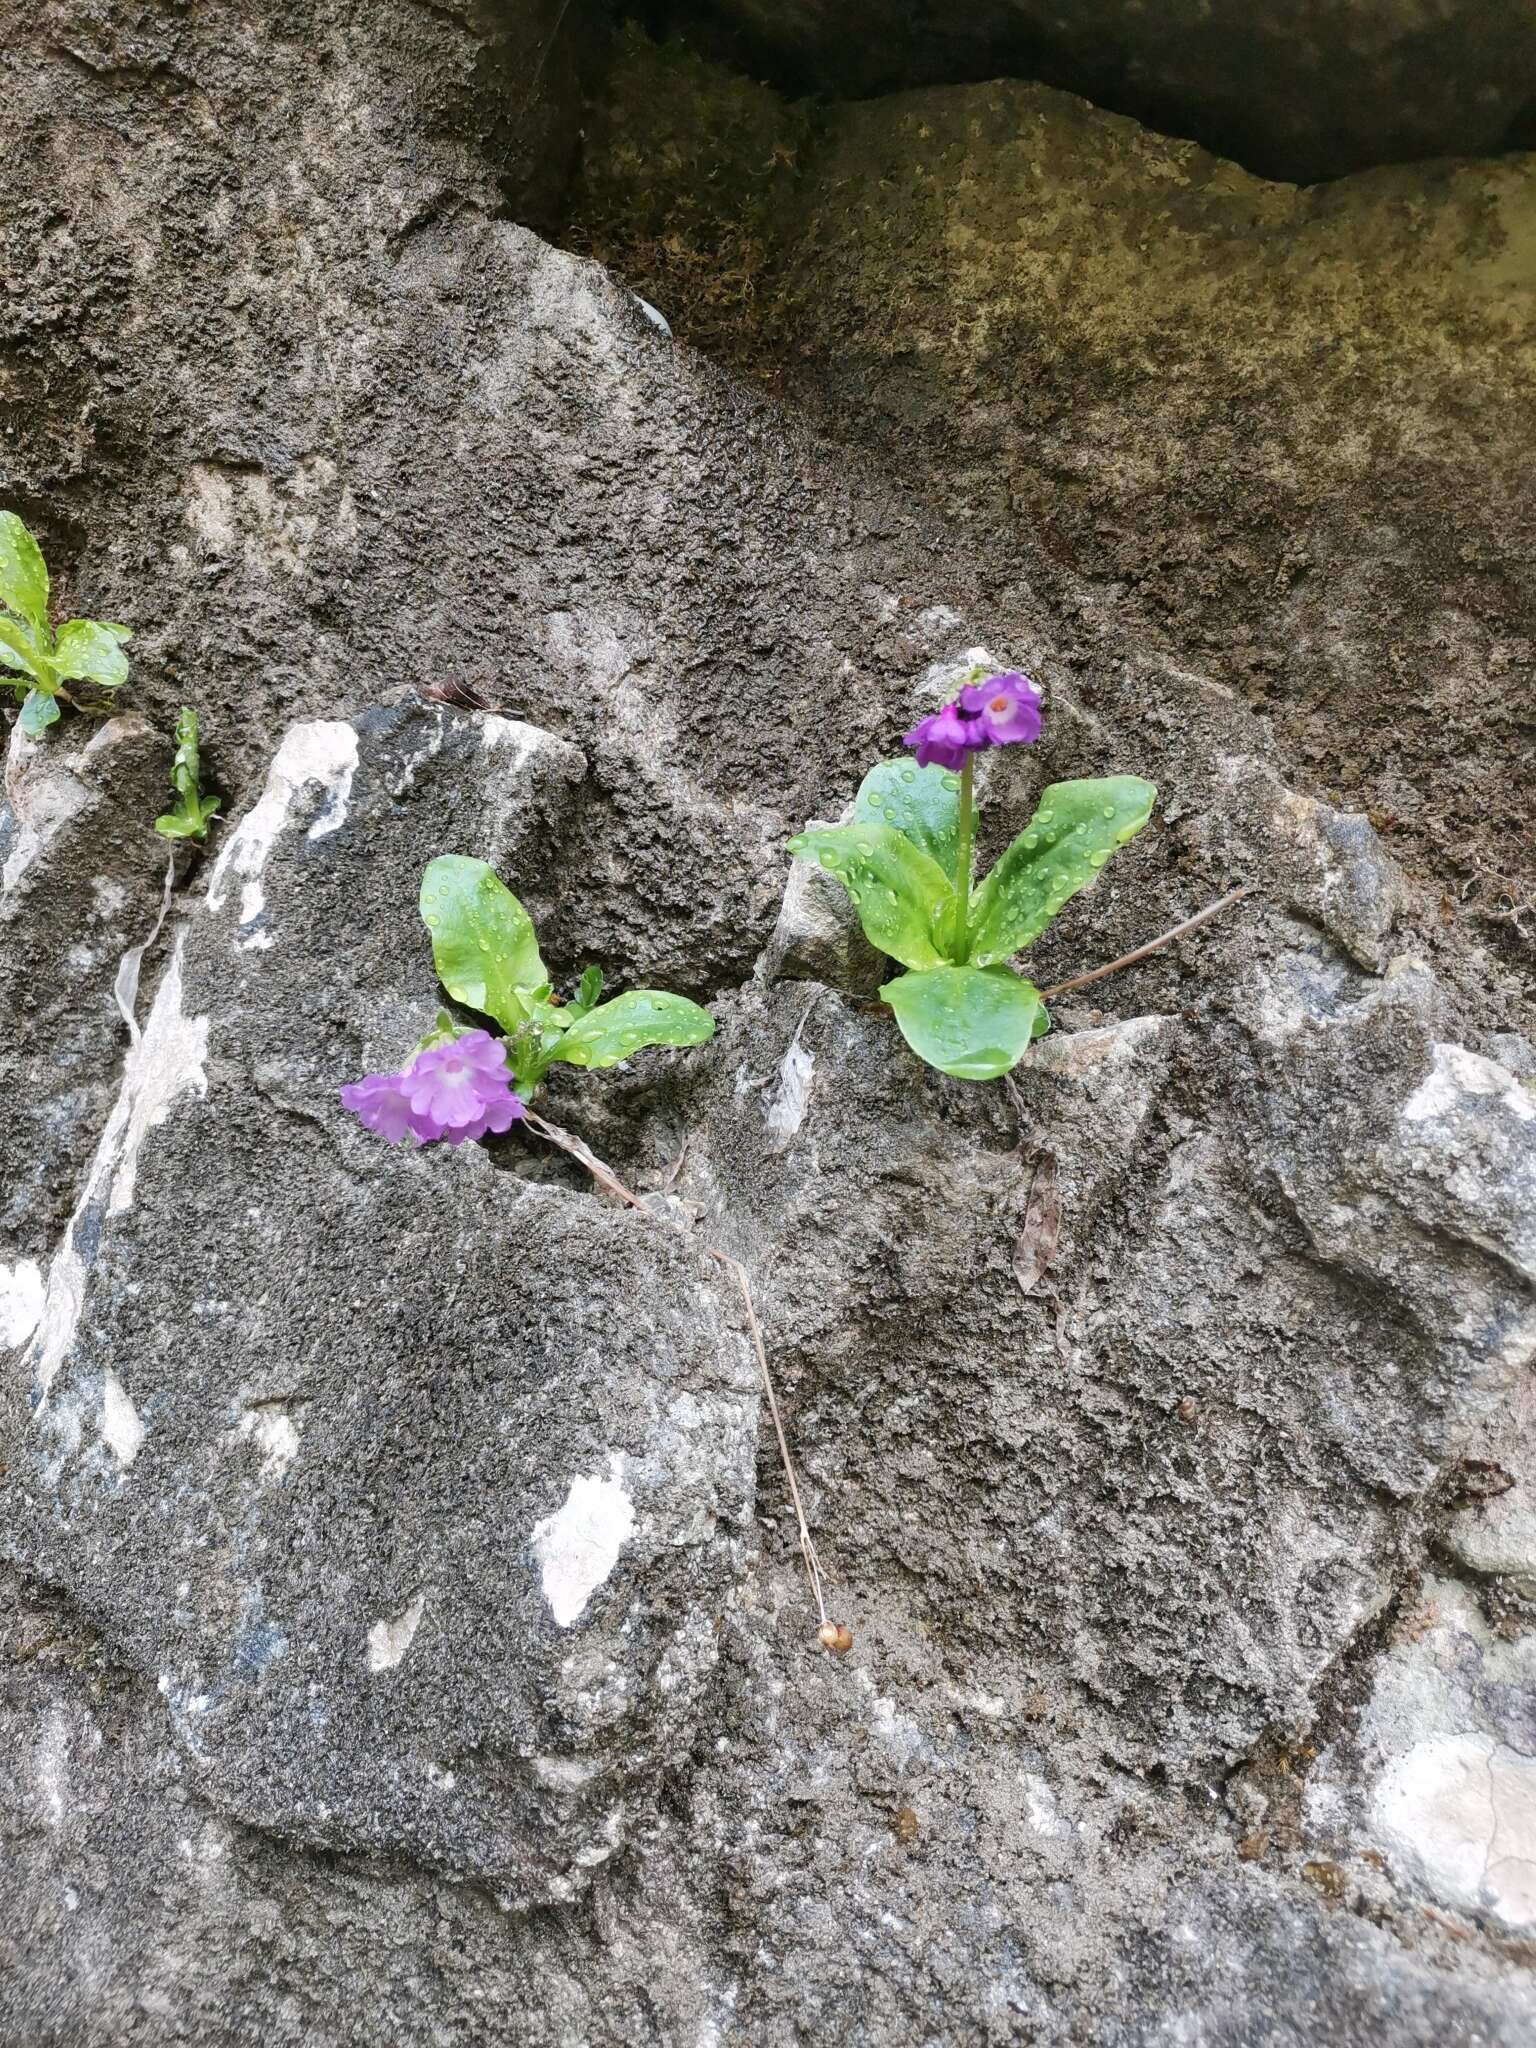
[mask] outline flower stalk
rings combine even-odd
[[[955,903],[952,936],[952,957],[957,964],[966,960],[968,943],[968,911],[972,880],[974,828],[973,755],[967,751],[960,769],[959,812],[956,863]]]

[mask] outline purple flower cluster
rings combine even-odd
[[[923,720],[904,737],[904,744],[915,749],[920,767],[934,764],[951,771],[959,771],[968,753],[985,746],[1035,742],[1041,730],[1041,696],[1033,684],[1020,673],[1007,672],[964,686],[955,701]]]
[[[340,1089],[342,1105],[356,1114],[364,1126],[396,1144],[408,1135],[421,1143],[445,1138],[452,1145],[506,1131],[524,1112],[524,1102],[511,1090],[504,1044],[482,1029],[475,1029],[452,1042],[420,1050],[400,1073],[370,1076]]]

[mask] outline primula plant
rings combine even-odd
[[[574,1000],[564,1004],[554,994],[527,911],[484,861],[450,854],[431,861],[424,873],[419,903],[440,981],[454,1002],[496,1023],[500,1032],[462,1026],[445,1010],[399,1072],[369,1076],[340,1090],[343,1104],[389,1142],[447,1140],[451,1145],[506,1131],[523,1114],[550,1065],[561,1061],[582,1068],[609,1068],[648,1046],[697,1046],[711,1038],[715,1024],[707,1011],[685,998],[653,990],[633,989],[602,1003],[602,971],[587,967]]]
[[[918,724],[904,739],[917,758],[880,762],[864,777],[849,824],[808,829],[789,843],[794,855],[816,861],[846,887],[869,941],[908,970],[880,990],[909,1046],[932,1067],[962,1079],[987,1081],[1009,1071],[1050,1024],[1039,990],[1007,963],[1034,942],[1071,896],[1093,884],[1110,857],[1147,824],[1157,793],[1152,783],[1130,776],[1063,782],[1046,787],[1030,822],[979,884],[974,881],[974,759],[982,748],[1034,743],[1041,730],[1040,695],[1024,675],[976,672],[952,702]]]
[[[72,694],[69,684],[87,683],[102,691],[113,693],[128,679],[129,667],[121,646],[132,637],[125,626],[86,620],[71,620],[53,631],[48,620],[50,578],[37,540],[16,514],[0,510],[0,666],[21,676],[12,685],[21,704],[20,727],[34,739],[59,718],[61,701],[89,711],[101,708]]]

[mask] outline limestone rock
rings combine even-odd
[[[763,958],[764,973],[771,979],[810,980],[853,994],[873,995],[886,975],[888,964],[864,936],[846,892],[834,878],[808,863],[796,861],[790,869],[780,913]]]
[[[1272,1722],[1298,1716],[1332,1660],[1391,1596],[1399,1547],[1427,1509],[1433,1480],[1496,1405],[1536,1343],[1529,1292],[1508,1262],[1522,1226],[1500,1183],[1536,1158],[1524,1120],[1480,1127],[1503,1098],[1458,1098],[1458,1182],[1424,1175],[1416,1115],[1440,1024],[1436,990],[1421,977],[1370,982],[1302,947],[1248,976],[1254,1022],[1196,1048],[1189,1024],[1155,1016],[1043,1041],[1014,1074],[1017,1111],[996,1092],[943,1081],[904,1057],[890,1020],[829,994],[809,1010],[790,987],[745,997],[715,1059],[727,1068],[704,1105],[681,1191],[706,1198],[760,1276],[775,1358],[799,1414],[815,1521],[870,1584],[902,1585],[896,1610],[1004,1698],[1024,1668],[1073,1689],[1106,1754],[1178,1777],[1242,1755]],[[1012,1263],[1037,1162],[1048,1153],[1059,1184],[1061,1242],[1045,1286],[1023,1298]],[[1280,992],[1297,1005],[1279,1030],[1266,1020]],[[1354,1290],[1365,1282],[1377,1304],[1366,1320]],[[1321,1129],[1301,1103],[1329,1101]],[[759,1092],[741,1077],[779,1075]]]
[[[1489,1629],[1469,1588],[1431,1576],[1406,1608],[1396,1637],[1377,1666],[1358,1725],[1319,1758],[1305,1807],[1319,1836],[1375,1846],[1400,1891],[1523,1936],[1536,1926],[1536,1770],[1531,1700],[1536,1671],[1530,1637],[1501,1643]]]
[[[11,1554],[105,1618],[114,1652],[160,1691],[188,1781],[219,1811],[301,1842],[405,1857],[489,1885],[511,1904],[571,1897],[624,1842],[695,1726],[751,1500],[756,1394],[750,1359],[715,1270],[675,1231],[522,1173],[523,1144],[393,1153],[340,1109],[339,1082],[398,1062],[431,1019],[436,988],[414,904],[421,866],[444,845],[481,854],[529,885],[535,906],[550,877],[547,849],[584,773],[576,750],[526,725],[406,704],[361,719],[296,726],[283,740],[263,794],[228,835],[202,905],[179,928],[67,1235],[50,1263],[42,1312],[8,1399],[4,1520]],[[239,1160],[238,1188],[220,1185],[217,1159]]]
[[[765,224],[790,202],[796,307],[825,247],[824,316],[849,354],[847,392],[919,388],[888,434],[862,395],[832,445],[759,393],[659,332],[625,285],[517,225],[524,163],[570,91],[547,11],[301,1],[156,10],[93,0],[16,16],[0,130],[23,179],[0,225],[14,318],[0,347],[13,488],[83,609],[135,625],[135,706],[157,726],[193,697],[230,822],[178,896],[128,1026],[97,1002],[97,1093],[36,1161],[59,1198],[0,1259],[0,2032],[83,2048],[176,2038],[247,2048],[557,2048],[574,2040],[889,2048],[917,2039],[1164,2040],[1525,2044],[1536,2004],[1491,1910],[1448,1907],[1357,1856],[1391,1752],[1341,1740],[1473,1468],[1515,1470],[1509,1407],[1530,1319],[1516,992],[1412,870],[1420,841],[1354,819],[1305,723],[1385,659],[1358,577],[1435,583],[1378,523],[1433,504],[1518,527],[1491,443],[1471,490],[1445,492],[1444,357],[1405,319],[1311,436],[1273,449],[1247,399],[1339,373],[1338,330],[1285,284],[1297,333],[1276,344],[1274,218],[1340,258],[1318,296],[1360,294],[1355,192],[1287,198],[1045,101],[1051,174],[1032,186],[1020,106],[930,158],[904,103],[827,118],[853,222],[743,114]],[[1157,819],[1053,924],[1028,962],[1042,987],[1128,951],[1243,879],[1254,894],[1222,919],[1067,1004],[1008,1090],[949,1083],[909,1058],[883,1007],[754,971],[782,906],[789,833],[839,809],[978,645],[1046,688],[1046,732],[990,778],[984,856],[1021,828],[1047,780],[1134,771],[1159,784]],[[487,853],[528,902],[562,987],[586,964],[698,994],[722,1024],[711,1048],[561,1083],[551,1105],[658,1206],[621,1212],[516,1133],[482,1151],[393,1153],[340,1113],[337,1082],[404,1054],[435,1007],[415,884],[442,850]],[[1265,624],[1241,477],[1317,478],[1316,447],[1360,463],[1374,522],[1295,636]],[[848,1656],[824,1657],[737,1303],[699,1239],[746,1259]],[[1201,521],[1160,527],[1187,601],[1153,621],[1139,533],[1160,477],[1194,493]],[[1269,692],[1225,652],[1246,634],[1324,672],[1316,702]],[[4,933],[43,975],[66,899],[38,888]],[[1202,352],[1257,303],[1259,337],[1201,414]],[[1504,626],[1455,572],[1444,661]],[[1512,1700],[1419,1734],[1527,1745]],[[1031,1189],[1054,1174],[1060,1231],[1024,1292]],[[1485,304],[1457,301],[1470,363],[1510,258],[1488,231]],[[1425,397],[1392,469],[1379,376]],[[132,947],[158,908],[124,832]],[[1519,1586],[1494,1574],[1476,1589],[1515,1647]],[[767,257],[720,286],[775,319]],[[1310,1749],[1343,1820],[1301,1813]],[[898,288],[885,241],[906,225],[924,266]],[[1037,541],[1030,489],[1077,506]],[[1459,803],[1498,828],[1470,755]],[[1369,709],[1421,709],[1423,669]],[[1513,631],[1487,649],[1495,683],[1521,659]],[[950,198],[902,182],[967,166]],[[47,1047],[0,1054],[32,1086]],[[1200,192],[1226,226],[1188,239]],[[1115,254],[1104,219],[1148,223]],[[1417,213],[1392,245],[1426,261]],[[1236,1808],[1267,1799],[1267,1847]]]

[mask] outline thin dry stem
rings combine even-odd
[[[734,1274],[744,1302],[750,1334],[768,1398],[780,1456],[797,1520],[800,1544],[807,1574],[822,1625],[829,1623],[819,1560],[807,1522],[784,1426],[746,1271],[738,1261],[707,1243],[701,1249]],[[575,1158],[602,1187],[653,1221],[665,1222],[636,1195],[579,1138],[526,1109],[522,1121],[533,1132]]]
[[[1244,884],[1209,906],[1180,923],[1152,941],[1101,967],[1039,992],[1042,1000],[1052,999],[1096,982],[1143,959],[1206,922],[1250,893],[1252,885]]]

